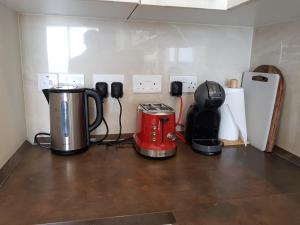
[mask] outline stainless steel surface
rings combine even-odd
[[[86,119],[85,110],[85,96],[84,92],[74,93],[70,93],[66,92],[64,93],[50,93],[49,96],[50,113],[51,139],[51,147],[53,150],[64,151],[71,151],[81,149],[87,147],[88,143],[88,139]]]
[[[170,157],[175,155],[177,151],[177,149],[167,150],[149,150],[143,149],[139,147],[136,144],[135,147],[136,151],[142,155],[154,158],[163,158]]]
[[[176,141],[177,137],[175,133],[169,133],[168,132],[167,137],[170,141]]]
[[[159,103],[155,103],[157,104],[140,104],[137,109],[147,114],[156,115],[169,115],[175,113],[175,110],[169,106]]]

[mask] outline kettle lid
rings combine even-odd
[[[51,93],[80,93],[85,91],[87,89],[83,88],[80,88],[72,86],[59,86],[61,87],[57,87],[48,89],[48,92]]]

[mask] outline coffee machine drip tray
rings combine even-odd
[[[192,142],[192,146],[193,150],[194,150],[198,152],[202,153],[206,155],[214,155],[220,153],[222,149],[223,143],[217,139],[193,139]]]

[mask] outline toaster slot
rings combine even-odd
[[[164,142],[164,130],[165,122],[166,124],[169,120],[169,118],[167,117],[160,117],[161,127],[161,133],[162,137],[161,138],[163,144]]]

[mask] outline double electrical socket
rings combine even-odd
[[[50,73],[51,74],[44,73],[42,74],[38,74],[38,90],[42,91],[44,89],[52,88],[58,86],[58,74]]]
[[[80,87],[84,87],[84,78],[85,78],[84,74],[75,74],[63,73],[59,73],[58,76],[59,86],[67,86]]]
[[[160,75],[133,75],[133,92],[136,93],[160,93],[161,91],[161,84],[162,76]]]
[[[162,90],[162,84],[161,86],[162,80],[162,76],[160,75],[134,75],[133,78],[133,92],[136,93],[160,93]],[[181,75],[183,76],[170,76],[170,83],[174,81],[179,81],[183,83],[183,88],[182,92],[187,93],[194,93],[197,87],[197,85],[198,81],[197,76],[185,76]]]
[[[108,84],[108,92],[111,93],[111,83],[116,82],[120,82],[124,84],[124,75],[122,74],[94,74],[93,77],[93,87],[95,87],[97,82],[104,82]]]
[[[183,86],[182,87],[182,92],[187,93],[194,93],[196,90],[198,82],[197,76],[170,76],[170,83],[174,81],[178,81],[182,82]]]
[[[133,92],[136,93],[157,93],[161,92],[161,82],[162,76],[160,75],[133,75],[132,79],[133,83]],[[118,74],[94,74],[93,77],[93,82],[94,86],[95,86],[97,82],[106,82],[108,85],[109,90],[108,91],[110,94],[110,87],[112,82],[119,82],[124,83],[124,75]]]
[[[58,73],[45,73],[41,74],[38,74],[38,89],[41,90],[55,87],[62,86],[85,87],[84,86],[84,74],[76,74]]]

